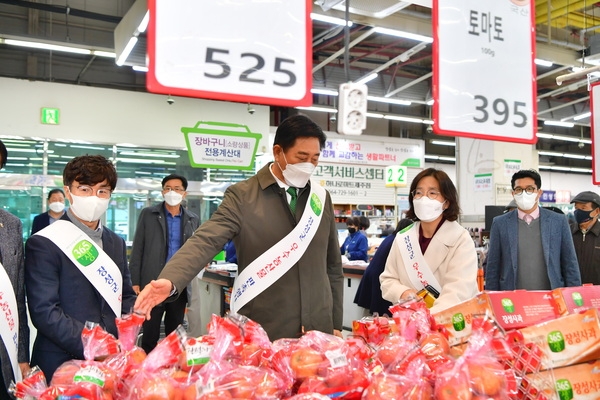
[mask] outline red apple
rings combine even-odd
[[[144,380],[142,388],[138,388],[139,392],[138,400],[181,400],[183,393],[170,382],[169,378],[160,376],[155,376]]]
[[[393,335],[385,338],[378,348],[375,355],[380,361],[386,367],[398,360],[402,360],[414,345],[414,343],[399,335]]]
[[[80,365],[72,361],[67,361],[57,368],[52,377],[51,385],[56,386],[73,384],[73,379],[75,375],[80,369]]]
[[[491,396],[497,395],[506,384],[505,377],[502,366],[496,362],[490,361],[479,362],[475,360],[474,362],[467,362],[467,367],[471,386],[475,393],[482,395]]]
[[[319,367],[324,359],[324,357],[317,351],[309,347],[301,347],[292,352],[290,359],[290,366],[296,379],[303,379],[308,377],[317,375]]]
[[[441,377],[439,375],[435,385],[435,395],[437,400],[472,400],[472,394],[466,374],[460,370],[459,372],[454,374],[448,373],[448,375]]]

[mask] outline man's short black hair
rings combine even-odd
[[[528,178],[532,178],[534,181],[537,188],[537,189],[541,189],[541,177],[539,173],[534,169],[530,169],[526,170],[521,170],[514,173],[511,179],[511,187],[514,191],[515,185],[515,181],[519,179]]]
[[[318,138],[321,150],[325,147],[327,137],[319,126],[308,117],[302,114],[298,114],[289,117],[282,121],[278,128],[277,128],[274,140],[274,145],[279,145],[285,151],[294,146],[297,138],[313,137]]]
[[[106,180],[111,190],[116,189],[117,179],[117,173],[115,167],[111,161],[102,155],[82,155],[74,158],[67,163],[63,172],[63,184],[69,188],[74,180],[84,185],[93,186]]]
[[[188,184],[188,182],[186,178],[180,175],[176,174],[171,174],[162,179],[161,186],[164,188],[165,183],[170,180],[177,179],[181,180],[183,186],[185,190],[187,190]]]
[[[47,198],[47,200],[51,200],[50,199],[53,194],[59,193],[63,195],[64,198],[65,196],[65,192],[64,194],[63,190],[57,188],[49,191]]]

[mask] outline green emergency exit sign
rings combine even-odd
[[[45,108],[41,108],[41,123],[44,124],[54,125],[58,125],[60,121],[60,110],[57,108],[47,108],[43,107]]]

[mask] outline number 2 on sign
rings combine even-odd
[[[231,73],[231,67],[227,62],[222,60],[229,55],[229,50],[212,48],[207,48],[206,56],[205,60],[206,64],[215,64],[220,70],[218,74],[214,74],[206,72],[203,75],[209,78],[222,79],[227,78]],[[261,55],[253,53],[243,53],[239,56],[243,59],[246,58],[254,59],[254,66],[248,68],[240,73],[239,81],[253,83],[264,84],[264,80],[255,78],[250,76],[264,68],[265,64],[265,60]],[[293,86],[297,80],[296,76],[291,70],[284,68],[284,63],[288,63],[295,64],[294,60],[275,57],[274,72],[287,75],[287,80],[282,82],[273,81],[274,85],[285,87]]]
[[[386,186],[405,186],[406,182],[407,168],[404,166],[387,166],[386,169]]]
[[[510,110],[509,103],[500,97],[492,102],[492,110],[494,114],[500,117],[500,119],[494,119],[493,122],[497,125],[504,125],[509,121],[510,115]],[[490,117],[488,109],[489,103],[487,97],[480,95],[475,95],[474,98],[477,104],[476,104],[475,108],[480,114],[472,119],[479,123],[486,123]],[[526,108],[526,103],[515,101],[513,104],[513,114],[516,120],[513,122],[513,126],[520,128],[527,126],[527,115],[522,111],[525,106]]]

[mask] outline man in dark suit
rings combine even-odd
[[[31,234],[32,235],[54,222],[60,219],[65,214],[65,199],[64,192],[60,189],[53,189],[48,193],[47,200],[49,210],[36,216],[33,220]]]
[[[100,219],[107,209],[112,192],[116,187],[117,175],[113,164],[106,157],[85,155],[74,158],[66,166],[63,172],[64,189],[71,206],[61,219],[29,238],[26,243],[25,280],[30,315],[37,332],[32,355],[32,364],[40,366],[49,382],[56,369],[65,361],[84,358],[81,334],[86,321],[96,322],[111,334],[117,335],[115,318],[131,312],[135,299],[126,258],[126,246],[124,240],[100,223]],[[70,236],[76,238],[71,242],[86,245],[72,249],[64,245],[64,238]],[[110,276],[110,286],[106,286],[105,280],[94,281],[92,275],[98,275],[101,269],[104,277]],[[78,253],[82,248],[91,250]],[[98,267],[95,261],[101,261]]]
[[[186,196],[188,183],[186,178],[180,175],[172,174],[165,177],[162,181],[162,194],[165,201],[157,205],[148,207],[142,210],[138,220],[131,253],[130,266],[133,288],[136,293],[151,281],[157,278],[166,263],[185,242],[192,236],[199,225],[199,217],[181,205]],[[184,292],[176,301],[158,304],[152,311],[152,318],[144,322],[141,347],[148,353],[155,348],[160,336],[161,321],[164,317],[165,336],[169,334],[183,323],[188,295]],[[200,325],[199,315],[188,316],[193,320],[193,324]]]
[[[16,360],[21,374],[25,374],[29,369],[29,328],[27,319],[25,298],[24,279],[22,224],[18,218],[0,208],[0,263],[6,273],[9,282],[0,282],[0,286],[10,284],[14,292],[17,308],[18,324],[16,328],[18,335]],[[2,339],[4,332],[0,337],[0,400],[6,400],[11,399],[7,391],[10,382],[16,380],[7,347]],[[0,140],[0,169],[4,167],[7,159],[7,151],[5,146]],[[7,334],[12,333],[7,330]]]
[[[538,203],[542,193],[540,175],[534,170],[520,170],[513,175],[511,182],[517,209],[494,218],[491,228],[489,246],[485,271],[485,290],[513,290],[517,289],[536,290],[548,290],[560,287],[577,286],[581,285],[580,272],[570,229],[565,215],[541,208]]]

